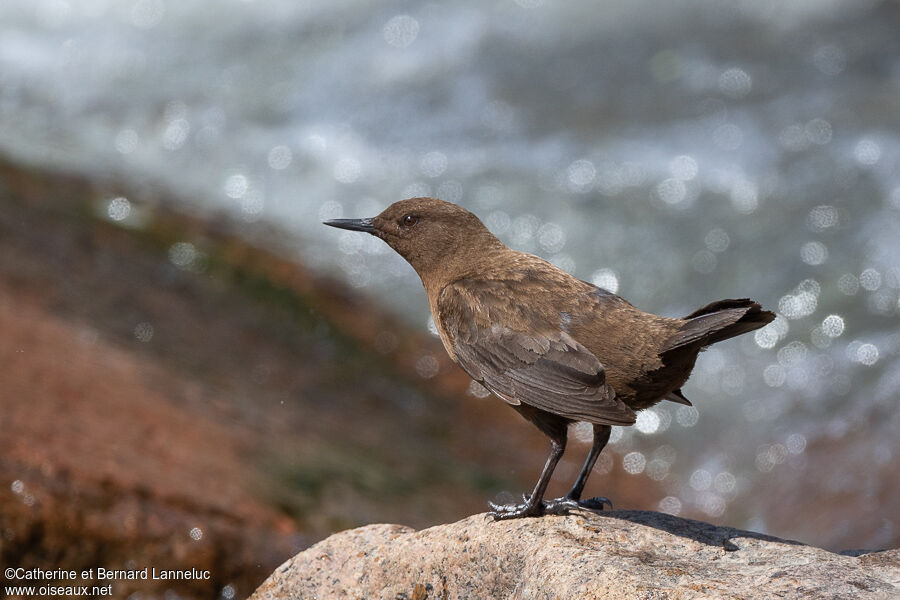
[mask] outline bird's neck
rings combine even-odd
[[[452,248],[448,248],[438,258],[423,268],[410,261],[418,273],[429,297],[436,299],[443,288],[454,282],[488,270],[499,262],[504,262],[506,254],[513,252],[489,232],[483,239],[475,240],[466,239]]]

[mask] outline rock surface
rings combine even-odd
[[[372,525],[338,533],[304,551],[280,566],[255,592],[251,600],[290,598],[381,598],[409,600],[483,598],[537,599],[812,598],[900,598],[900,549],[849,556],[777,538],[652,512],[636,511],[612,511],[601,515],[587,514],[496,522],[481,513],[455,523],[418,531],[399,525]]]

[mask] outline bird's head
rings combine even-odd
[[[428,287],[428,279],[436,277],[447,278],[465,271],[485,253],[495,248],[505,248],[474,214],[452,203],[432,198],[413,198],[396,202],[375,217],[362,219],[337,219],[325,221],[326,225],[339,228],[370,233],[382,239],[413,266]]]

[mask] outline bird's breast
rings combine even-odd
[[[444,315],[442,315],[437,305],[437,299],[429,293],[429,305],[434,323],[440,339],[448,355],[458,365],[458,361],[454,346],[455,346],[455,332],[451,333]]]

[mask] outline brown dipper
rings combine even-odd
[[[507,403],[551,438],[551,451],[533,492],[521,504],[491,505],[493,518],[502,519],[565,513],[574,508],[602,509],[607,498],[580,499],[587,479],[614,426],[635,424],[636,412],[665,400],[691,405],[679,390],[690,374],[699,352],[706,346],[759,328],[772,321],[775,315],[748,298],[716,301],[682,318],[668,318],[642,312],[617,295],[580,280],[539,257],[507,248],[473,214],[454,204],[431,198],[415,198],[396,202],[374,218],[329,220],[326,225],[373,234],[382,239],[410,263],[423,281],[433,318],[446,351],[470,376]],[[561,499],[542,500],[553,471],[565,450],[568,424],[581,421],[593,423],[593,445],[571,491]]]

